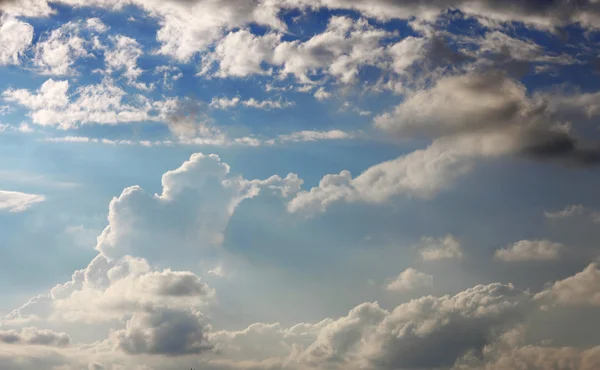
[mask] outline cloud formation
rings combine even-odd
[[[46,200],[45,196],[41,195],[23,193],[19,192],[11,191],[0,190],[0,211],[18,212],[22,212],[28,209],[32,206],[38,203],[42,202]]]
[[[561,253],[565,245],[547,240],[522,240],[495,252],[495,258],[504,262],[546,261],[553,261],[559,259]]]

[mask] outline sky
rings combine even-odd
[[[8,370],[421,370],[592,370],[600,368],[600,203],[600,125],[600,2],[596,0],[160,0],[0,0],[0,368]]]

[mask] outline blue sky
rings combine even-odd
[[[598,229],[600,218],[598,117],[600,113],[600,9],[595,2],[459,0],[454,1],[334,0],[60,0],[0,1],[0,368],[5,369],[298,369],[594,369],[600,367]]]

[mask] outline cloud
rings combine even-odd
[[[484,56],[488,55],[495,59],[499,59],[543,63],[550,63],[566,65],[574,64],[578,61],[569,55],[549,55],[545,53],[543,47],[530,40],[523,40],[512,37],[496,30],[487,32],[484,37],[477,41],[479,48],[477,51],[477,56]]]
[[[366,15],[378,18],[382,20],[389,20],[395,18],[407,19],[413,17],[429,20],[433,20],[438,17],[443,10],[454,8],[459,10],[470,16],[479,17],[482,21],[489,20],[495,22],[521,22],[534,27],[545,29],[550,29],[576,23],[580,24],[585,27],[597,27],[599,24],[597,20],[599,10],[595,2],[587,0],[575,3],[559,1],[536,2],[512,0],[507,2],[501,2],[494,0],[440,0],[425,2],[413,0],[406,1],[400,0],[369,0],[365,1],[355,0],[348,1],[336,0],[316,0],[311,3],[315,6],[325,6],[330,8],[347,9],[353,9],[362,12]]]
[[[255,197],[262,190],[278,192],[287,196],[285,189],[297,191],[301,182],[295,175],[291,174],[284,178],[277,176],[264,180],[249,180],[230,174],[230,167],[215,154],[207,155],[196,153],[179,168],[165,173],[162,178],[162,193],[153,195],[136,186],[125,189],[119,197],[113,199],[110,204],[108,218],[109,224],[99,237],[96,249],[109,258],[118,258],[125,255],[142,256],[172,263],[184,261],[196,260],[199,252],[219,246],[223,239],[223,234],[231,216],[239,203],[245,199]],[[167,246],[178,245],[178,255],[173,255]]]
[[[567,206],[563,209],[558,211],[550,212],[548,211],[544,212],[545,217],[551,219],[561,219],[583,214],[585,211],[585,207],[580,204],[575,205],[571,205]]]
[[[421,272],[413,268],[408,268],[397,276],[397,277],[387,283],[385,288],[390,291],[409,291],[419,289],[428,288],[433,285],[433,277],[430,275]]]
[[[42,34],[40,38],[33,48],[34,52],[33,63],[37,69],[38,73],[49,75],[68,75],[75,74],[73,67],[74,63],[79,59],[93,57],[88,50],[92,48],[92,43],[82,37],[81,33],[85,29],[95,33],[98,27],[92,24],[92,28],[87,23],[79,22],[69,22],[64,24],[59,28]]]
[[[256,323],[241,331],[220,331],[209,334],[210,342],[214,344],[214,351],[222,355],[222,361],[211,361],[212,365],[221,364],[230,369],[298,368],[305,369],[417,369],[450,368],[465,356],[471,354],[479,358],[489,354],[488,347],[494,345],[498,336],[507,335],[521,322],[523,313],[529,309],[529,296],[509,285],[491,284],[486,286],[480,285],[451,296],[436,297],[428,296],[406,302],[389,311],[380,307],[377,303],[366,302],[355,307],[346,315],[336,319],[327,319],[314,324],[304,323],[285,328],[278,324]]]
[[[324,140],[339,140],[350,139],[354,137],[354,134],[339,130],[321,131],[302,130],[304,131],[294,132],[290,134],[283,134],[278,136],[278,142],[300,142]]]
[[[51,8],[46,0],[2,0],[0,3],[0,14],[2,13],[17,17],[46,17],[56,12]]]
[[[219,263],[218,265],[208,271],[208,274],[218,277],[225,277],[226,274],[222,264]]]
[[[64,347],[69,345],[71,340],[69,336],[65,333],[57,333],[50,330],[43,330],[32,327],[26,327],[19,331],[13,330],[0,330],[0,343],[13,344],[39,345],[44,346]]]
[[[392,112],[377,116],[373,122],[376,127],[390,134],[437,137],[459,133],[497,129],[507,130],[513,125],[522,125],[526,129],[528,124],[536,124],[536,111],[533,103],[527,98],[525,86],[497,71],[482,73],[473,73],[462,75],[444,77],[437,81],[433,88],[416,92],[412,94]]]
[[[32,206],[38,203],[42,202],[46,200],[45,196],[42,195],[30,194],[12,191],[8,191],[0,190],[0,211],[22,212],[28,209]]]
[[[510,285],[493,284],[485,286],[481,285],[452,296],[419,298],[400,305],[390,312],[380,308],[376,303],[365,303],[356,307],[345,317],[332,321],[319,330],[316,340],[303,350],[291,356],[292,363],[297,363],[309,368],[363,368],[384,369],[443,368],[450,367],[461,357],[471,351],[480,353],[494,335],[508,329],[517,322],[525,307],[522,302],[527,300],[524,295]],[[461,334],[458,341],[456,335],[459,330]]]
[[[538,301],[552,305],[575,306],[600,306],[600,269],[597,263],[592,263],[582,271],[568,278],[556,282],[546,290],[536,294],[534,298]]]
[[[153,84],[150,85],[137,81],[144,71],[138,67],[138,59],[144,54],[140,44],[135,39],[121,35],[109,36],[111,47],[104,47],[104,52],[106,67],[104,73],[111,74],[117,72],[121,72],[123,77],[127,80],[128,85],[132,86],[138,89],[148,91],[154,88]]]
[[[250,98],[246,100],[242,100],[238,97],[229,98],[221,97],[223,98],[213,97],[209,105],[211,108],[220,109],[226,109],[238,106],[240,104],[246,107],[260,109],[268,110],[273,109],[281,109],[290,107],[295,105],[294,103],[289,101],[273,100],[264,100],[260,101],[254,98]]]
[[[273,52],[276,46],[280,43],[281,35],[272,32],[262,36],[256,36],[246,29],[242,29],[238,31],[229,33],[216,45],[214,52],[203,57],[200,75],[214,76],[222,78],[231,77],[245,77],[251,75],[270,75],[272,71],[263,69],[263,63],[267,62],[272,64]],[[217,71],[213,73],[210,72],[214,65],[217,65]]]
[[[168,89],[172,89],[174,85],[174,82],[179,80],[183,77],[183,73],[178,67],[165,65],[156,67],[154,73],[157,74],[163,74],[163,78],[162,83],[164,87]]]
[[[230,33],[219,41],[213,52],[204,58],[201,74],[209,75],[213,66],[217,64],[216,77],[244,77],[252,74],[267,75],[273,73],[272,69],[265,69],[264,65],[277,69],[277,73],[282,77],[293,75],[300,83],[309,84],[316,83],[311,76],[321,71],[343,83],[350,83],[356,80],[359,70],[363,66],[380,64],[385,55],[385,47],[379,44],[387,37],[393,36],[389,32],[373,27],[364,19],[354,20],[348,17],[335,16],[331,18],[325,31],[304,42],[296,41],[281,41],[281,34],[271,32],[261,36],[254,35],[245,29]],[[321,92],[317,95],[323,98],[325,93]]]
[[[319,87],[315,93],[314,92],[314,96],[317,100],[322,101],[330,98],[331,97],[331,93],[327,91],[326,91],[324,87]]]
[[[67,80],[59,81],[48,79],[35,93],[25,89],[9,89],[4,91],[2,95],[6,101],[17,103],[29,109],[33,123],[44,126],[55,126],[61,129],[69,129],[78,127],[85,124],[100,124],[115,125],[120,123],[163,120],[177,108],[177,99],[169,98],[163,101],[154,101],[142,95],[128,96],[124,90],[117,86],[110,80],[104,80],[101,84],[79,86],[72,94],[68,94],[70,85]]]
[[[126,257],[111,262],[99,254],[85,269],[75,271],[70,281],[56,286],[46,295],[35,297],[26,304],[3,317],[1,321],[10,325],[39,321],[62,324],[69,323],[89,324],[117,322],[123,319],[131,318],[136,313],[140,314],[163,310],[188,311],[198,312],[214,295],[214,291],[197,276],[189,271],[156,270],[143,258]]]
[[[132,2],[161,20],[161,27],[157,33],[157,40],[161,44],[158,50],[159,53],[170,56],[181,61],[187,61],[196,53],[204,50],[212,43],[220,38],[225,31],[251,23],[268,26],[276,30],[282,30],[286,27],[277,16],[278,10],[268,2],[255,3],[238,0],[208,1],[204,0],[192,1],[171,1],[167,2],[135,0]]]
[[[433,139],[432,143],[425,148],[370,167],[354,179],[347,170],[337,175],[325,175],[318,186],[300,193],[290,202],[288,209],[292,212],[303,210],[314,211],[324,210],[328,205],[339,201],[354,202],[382,203],[394,196],[401,195],[412,197],[431,198],[471,170],[478,160],[513,155],[518,155],[540,160],[552,160],[567,164],[586,165],[597,164],[600,159],[600,146],[584,146],[571,134],[569,125],[554,119],[556,113],[547,97],[535,99],[529,98],[523,85],[499,71],[490,71],[482,73],[476,72],[440,78],[431,88],[414,92],[391,112],[377,116],[374,120],[374,125],[388,134],[403,137],[424,137]]]
[[[554,261],[559,259],[561,253],[564,248],[563,244],[545,240],[522,240],[504,248],[497,250],[495,253],[495,258],[504,262],[515,262],[538,261]]]
[[[427,261],[449,259],[460,259],[463,255],[462,248],[460,242],[452,235],[447,235],[442,238],[422,237],[420,243],[420,248],[419,253],[422,259]]]
[[[161,354],[170,356],[194,354],[202,353],[211,349],[206,333],[207,329],[202,323],[202,317],[199,313],[175,310],[158,310],[146,313],[135,313],[127,323],[126,329],[114,333],[114,337],[120,349],[130,354]]]
[[[103,33],[107,31],[108,31],[109,27],[105,24],[103,23],[101,19],[96,17],[97,18],[91,18],[87,19],[85,23],[86,27],[87,28],[98,33]]]
[[[19,65],[24,52],[28,49],[32,42],[33,38],[33,27],[27,23],[9,16],[5,16],[0,13],[0,65]]]
[[[480,157],[493,157],[509,149],[508,145],[503,145],[508,139],[503,135],[495,135],[482,138],[475,136],[466,136],[458,138],[444,138],[436,140],[428,147],[373,166],[369,168],[356,178],[352,178],[350,171],[344,170],[338,175],[330,174],[324,176],[317,187],[313,187],[310,191],[302,191],[288,203],[288,210],[292,212],[305,211],[310,212],[323,211],[330,205],[340,201],[351,202],[364,202],[378,204],[384,203],[393,196],[402,195],[427,199],[433,196],[450,185],[458,178],[472,169],[474,159]]]
[[[575,347],[551,347],[535,345],[531,345],[507,350],[495,355],[496,357],[488,362],[485,368],[491,370],[533,369],[537,369],[541,370],[550,369],[581,370],[592,370],[600,367],[600,347],[595,347],[583,350]]]

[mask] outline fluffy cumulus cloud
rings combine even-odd
[[[71,281],[55,286],[49,293],[37,296],[0,319],[0,363],[11,369],[34,363],[71,368],[110,368],[146,366],[172,369],[192,362],[208,369],[288,368],[293,369],[420,369],[481,368],[482,363],[493,369],[509,368],[514,363],[525,364],[533,369],[544,369],[567,359],[575,364],[595,364],[593,349],[524,346],[499,342],[522,326],[525,317],[538,309],[562,305],[596,305],[598,268],[594,263],[580,273],[554,284],[533,297],[509,284],[479,285],[453,295],[421,297],[389,308],[370,302],[359,304],[344,316],[311,323],[300,323],[287,327],[277,323],[255,323],[242,330],[222,330],[211,326],[210,308],[219,300],[219,293],[186,266],[196,267],[203,255],[219,252],[224,230],[240,202],[264,191],[285,199],[297,194],[303,182],[296,175],[250,180],[232,174],[231,169],[216,155],[193,154],[183,165],[162,175],[162,193],[150,195],[138,187],[128,188],[110,203],[108,225],[98,238],[96,249],[100,252],[86,268],[74,272]],[[420,251],[426,260],[461,257],[460,244],[452,235],[441,238],[423,238]],[[431,276],[410,267],[386,283],[386,289],[393,291],[433,289]],[[112,328],[104,339],[90,344],[75,344],[68,334],[48,329],[43,325],[88,328]],[[16,363],[2,353],[9,346],[22,355],[22,362]]]
[[[21,212],[26,210],[37,203],[43,202],[46,198],[42,195],[30,194],[12,191],[0,190],[0,211]]]
[[[386,369],[451,368],[460,357],[471,351],[480,352],[497,335],[507,329],[525,309],[522,305],[523,294],[511,286],[496,284],[485,286],[478,286],[453,296],[420,298],[398,306],[391,311],[384,310],[374,303],[366,303],[356,307],[347,316],[331,322],[320,330],[315,341],[297,354],[292,356],[293,360],[309,368],[377,368]],[[460,338],[455,337],[456,330],[462,331]]]
[[[147,256],[172,263],[174,259],[186,260],[186,257],[196,256],[199,251],[219,246],[223,240],[223,233],[235,209],[242,200],[256,196],[262,190],[271,191],[284,196],[288,196],[299,190],[300,181],[297,176],[291,174],[284,178],[277,176],[264,180],[248,180],[230,173],[230,167],[216,155],[193,154],[180,168],[165,173],[162,178],[162,194],[150,194],[136,186],[125,189],[119,197],[113,199],[109,208],[109,224],[98,238],[96,249],[109,258],[118,258],[125,255]],[[175,257],[170,248],[173,244],[178,246],[178,253]]]
[[[391,36],[388,32],[374,28],[364,19],[355,21],[347,17],[335,17],[330,20],[326,30],[303,43],[296,41],[280,41],[281,36],[271,33],[260,37],[250,34],[246,29],[230,34],[223,39],[211,56],[207,58],[203,70],[209,71],[212,63],[218,65],[216,75],[221,77],[234,76],[242,77],[251,74],[271,74],[270,70],[263,69],[263,64],[279,67],[278,73],[282,76],[292,75],[301,83],[314,83],[313,75],[322,70],[342,82],[349,83],[355,80],[361,66],[374,65],[380,62],[386,50],[380,43],[384,38]]]
[[[561,253],[564,247],[561,243],[558,243],[547,240],[521,240],[505,248],[497,250],[495,253],[495,258],[501,261],[508,262],[542,261],[553,261],[559,259]]]
[[[419,271],[413,268],[408,268],[386,284],[385,288],[390,291],[409,291],[417,289],[426,288],[433,286],[433,278],[432,276]]]
[[[592,263],[582,271],[568,278],[556,282],[548,289],[535,295],[536,299],[546,303],[570,306],[600,306],[600,292],[598,284],[600,280],[600,270],[597,263]]]

